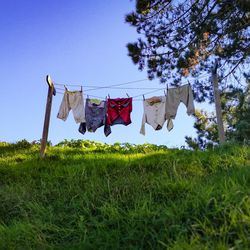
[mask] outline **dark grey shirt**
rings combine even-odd
[[[83,134],[88,130],[90,132],[94,132],[100,127],[104,125],[104,133],[107,137],[111,132],[110,126],[106,125],[106,113],[107,105],[106,101],[100,101],[97,103],[90,100],[92,99],[87,98],[86,100],[85,109],[85,113],[86,123],[81,123],[79,127],[79,132]]]

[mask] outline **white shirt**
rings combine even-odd
[[[163,126],[165,121],[166,121],[165,117],[166,111],[166,96],[162,96],[158,98],[162,101],[152,104],[149,103],[149,99],[145,99],[143,102],[144,112],[143,114],[141,127],[140,132],[141,134],[145,135],[145,123],[149,124],[150,125],[156,130],[160,130]]]

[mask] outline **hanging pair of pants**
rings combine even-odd
[[[85,122],[84,103],[83,95],[82,91],[71,91],[65,90],[63,98],[60,106],[59,111],[57,115],[57,118],[61,119],[65,121],[66,121],[67,118],[70,111],[71,110],[72,110],[75,121],[77,123]]]
[[[181,102],[187,107],[187,114],[190,115],[195,113],[195,111],[193,95],[191,87],[189,84],[187,84],[182,86],[174,88],[169,89],[167,94],[166,101],[166,120],[168,120],[167,125],[167,127],[169,131],[173,128],[173,124],[172,119],[175,119],[178,107]]]

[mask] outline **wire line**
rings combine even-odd
[[[93,87],[93,90],[96,89],[103,88],[107,88],[112,87],[125,85],[139,82],[148,81],[148,79],[142,79],[140,80],[136,80],[122,83],[109,85],[103,86],[98,86],[94,87],[95,86],[84,85],[86,86],[80,85],[64,84],[59,84],[61,83],[54,82],[54,85],[62,86],[67,85],[65,86],[76,87],[91,87],[91,88]]]

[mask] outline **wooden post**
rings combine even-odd
[[[41,158],[44,158],[45,154],[45,150],[46,148],[48,135],[50,118],[52,103],[53,95],[56,95],[56,91],[54,87],[53,82],[50,76],[48,74],[46,77],[47,84],[48,82],[48,91],[46,108],[44,122],[42,138],[41,144],[40,155]]]
[[[222,114],[221,104],[220,93],[218,85],[218,78],[217,73],[218,63],[216,60],[215,65],[215,66],[212,73],[212,79],[214,91],[214,96],[216,112],[217,122],[219,139],[219,143],[222,144],[225,142],[225,135],[223,123]]]

